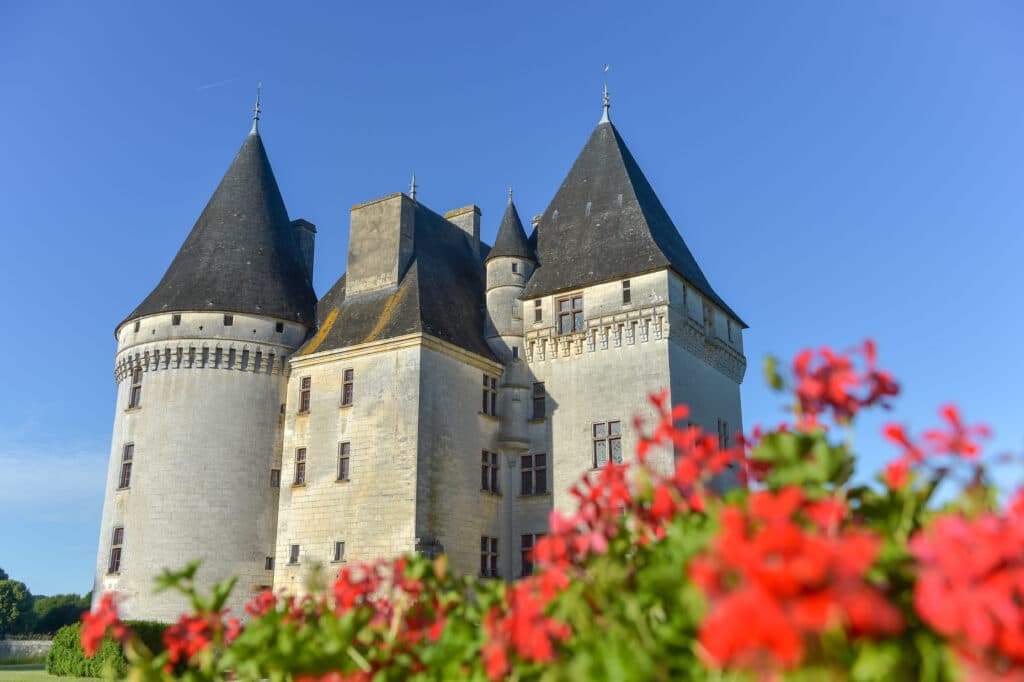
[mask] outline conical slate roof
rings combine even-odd
[[[187,238],[157,286],[124,321],[161,312],[218,311],[261,315],[314,325],[316,297],[303,263],[287,212],[260,136],[254,126]]]
[[[533,274],[521,297],[530,298],[669,267],[743,324],[741,320],[714,291],[613,124],[602,118],[539,222],[537,252],[540,267]]]
[[[501,256],[516,257],[536,261],[526,235],[524,228],[514,204],[510,197],[492,248],[487,256],[487,260]]]

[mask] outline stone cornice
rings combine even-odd
[[[319,352],[310,355],[291,357],[290,366],[297,369],[332,362],[367,356],[414,347],[421,347],[441,353],[482,370],[501,374],[504,366],[497,362],[467,351],[458,346],[421,332],[417,332],[398,337]]]

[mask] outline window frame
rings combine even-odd
[[[268,570],[273,571],[274,569],[275,560],[273,556],[266,556],[265,561],[264,570]]]
[[[591,424],[592,447],[592,463],[594,469],[600,469],[612,461],[617,465],[622,465],[622,420],[608,420],[601,422],[595,422]],[[618,461],[614,461],[613,444],[617,444],[618,450]],[[599,446],[603,446],[604,462],[599,462]],[[599,435],[598,428],[603,428],[603,435]],[[615,429],[613,433],[613,424]]]
[[[627,279],[622,281],[622,305],[631,305],[631,280]]]
[[[351,446],[351,441],[344,441],[339,442],[338,453],[337,481],[342,482],[346,482],[350,480]]]
[[[533,385],[531,398],[532,402],[532,415],[531,420],[539,420],[546,419],[546,391],[544,382],[534,382]]]
[[[290,544],[289,548],[288,565],[299,565],[301,562],[301,550],[299,544]]]
[[[306,484],[306,466],[308,450],[306,447],[300,447],[295,449],[295,461],[293,481],[293,486],[302,486]]]
[[[354,368],[344,368],[342,374],[342,380],[341,407],[351,407],[354,402]]]
[[[534,324],[543,322],[543,308],[542,299],[534,299]]]
[[[483,373],[482,404],[482,408],[481,412],[486,415],[497,416],[497,378],[486,373]]]
[[[532,453],[520,455],[520,496],[539,496],[549,494],[547,482],[547,453]]]
[[[526,577],[533,574],[536,567],[533,558],[528,554],[534,551],[539,540],[548,534],[540,531],[539,533],[532,533],[520,534],[520,556],[521,560],[520,577]]]
[[[172,326],[180,326],[182,317],[180,313],[174,313],[171,317],[171,322]]]
[[[583,331],[585,326],[583,293],[577,293],[556,299],[556,310],[555,315],[556,331],[556,335],[561,336],[576,333]],[[571,323],[571,329],[566,330],[563,325],[564,318],[568,318]],[[563,303],[568,303],[570,308],[563,310]]]
[[[511,264],[511,272],[514,274],[519,274],[518,266],[518,262],[514,261]]]
[[[119,575],[120,573],[124,541],[124,525],[120,526],[115,526],[112,531],[111,543],[108,564],[108,569],[107,573],[110,575]]]
[[[128,409],[133,409],[141,407],[141,402],[143,375],[143,371],[141,366],[137,366],[132,369],[132,373],[130,379],[129,400]]]
[[[233,326],[234,320],[233,314],[223,314],[223,326],[227,327],[228,326]]]
[[[500,495],[500,460],[499,453],[486,450],[481,450],[481,491]]]
[[[271,468],[270,483],[271,488],[280,488],[281,478],[281,468]]]
[[[311,376],[300,377],[299,398],[299,403],[298,414],[307,414],[310,412],[311,402]]]
[[[482,535],[480,545],[480,573],[481,577],[490,578],[496,578],[500,577],[500,572],[498,568],[499,556],[499,541],[497,537]]]
[[[717,421],[717,432],[719,449],[724,450],[730,448],[730,440],[731,440],[728,428],[728,422],[720,417]]]
[[[125,490],[130,488],[133,459],[134,459],[134,442],[125,443],[122,449],[122,456],[119,480],[118,490]]]
[[[332,563],[345,563],[345,549],[346,551],[345,541],[340,541],[336,540],[333,544],[333,554]]]

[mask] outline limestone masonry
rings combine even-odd
[[[200,585],[238,575],[233,611],[263,588],[299,592],[314,565],[335,572],[342,563],[412,552],[449,555],[454,569],[510,580],[530,571],[529,552],[553,509],[573,506],[568,490],[584,471],[631,459],[636,443],[633,415],[654,416],[645,396],[667,387],[673,403],[689,403],[692,422],[725,441],[742,428],[739,386],[745,371],[741,320],[714,291],[605,112],[550,204],[528,236],[510,195],[493,247],[480,240],[481,213],[474,205],[440,214],[400,192],[352,208],[347,271],[318,301],[312,287],[315,225],[288,216],[256,124],[159,284],[115,330],[118,395],[93,593],[122,592],[124,617],[172,621],[187,606],[173,595],[153,593],[153,580],[163,569],[201,558]],[[671,468],[671,452],[657,465]]]

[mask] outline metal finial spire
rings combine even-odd
[[[608,86],[608,76],[607,76],[610,66],[609,64],[605,64],[603,69],[604,73],[603,109],[602,117],[601,117],[600,122],[610,122],[609,114],[610,104],[610,100]]]
[[[511,185],[508,188],[508,199],[509,203],[512,203],[513,199],[513,189]]]
[[[410,198],[415,201],[417,188],[416,177],[415,173],[413,173],[410,185]]]
[[[254,134],[258,133],[258,122],[260,118],[261,108],[261,94],[262,82],[259,80],[257,87],[257,94],[253,112],[253,122],[250,134]]]

